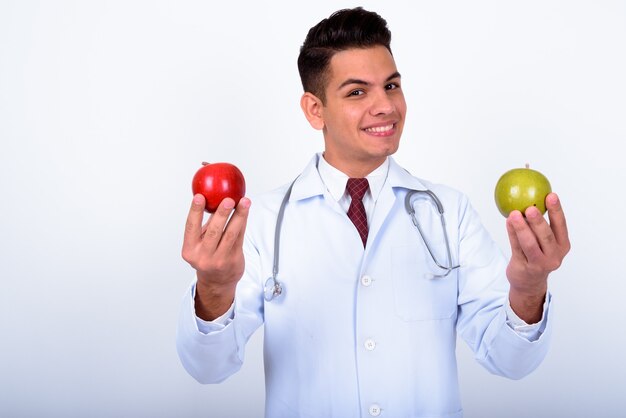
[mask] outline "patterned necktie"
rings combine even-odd
[[[368,227],[366,214],[362,199],[369,187],[368,182],[366,178],[348,178],[346,190],[351,197],[351,203],[347,213],[348,216],[357,229],[361,237],[364,248],[366,243],[368,234]]]

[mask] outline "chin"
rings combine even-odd
[[[388,156],[390,156],[396,153],[400,146],[396,145],[395,146],[389,147],[383,150],[383,151],[381,154],[387,157]]]

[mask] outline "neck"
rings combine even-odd
[[[322,154],[326,162],[338,170],[342,172],[351,178],[364,178],[379,167],[385,162],[387,157],[383,157],[374,161],[357,161],[359,160],[344,161],[335,159],[326,152]]]

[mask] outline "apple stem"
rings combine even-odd
[[[205,166],[211,164],[207,162],[202,162],[202,165]]]
[[[526,163],[525,166],[526,169],[529,169],[529,163]]]

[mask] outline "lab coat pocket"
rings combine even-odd
[[[455,315],[457,308],[457,274],[456,269],[444,277],[433,277],[441,272],[437,268],[424,248],[418,245],[407,245],[405,246],[396,246],[391,249],[391,271],[396,314],[401,318],[406,321],[434,320],[451,318]]]

